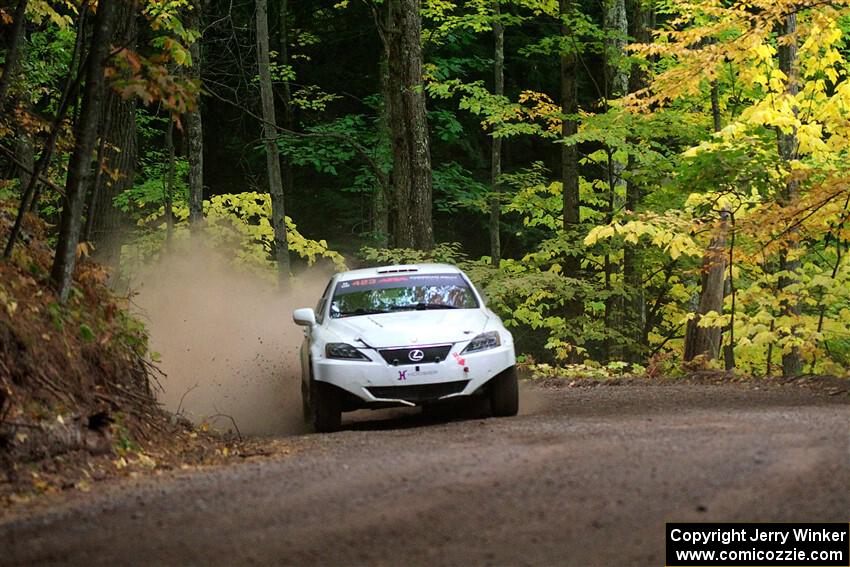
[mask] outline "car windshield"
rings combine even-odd
[[[478,307],[478,302],[464,278],[459,273],[446,273],[447,274],[396,275],[345,281],[338,283],[334,292],[330,312],[331,318],[336,318],[404,311],[439,309],[470,309]]]

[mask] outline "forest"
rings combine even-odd
[[[316,265],[335,270],[379,263],[435,261],[457,264],[467,272],[514,334],[523,360],[543,373],[565,369],[666,375],[683,368],[724,370],[752,376],[816,374],[845,375],[850,364],[850,208],[850,42],[850,1],[809,0],[76,0],[6,0],[0,8],[0,195],[4,257],[50,291],[46,306],[54,320],[80,310],[79,271],[107,266],[101,277],[118,293],[132,293],[133,275],[171,252],[209,246],[226,254],[233,268],[267,279],[286,293],[295,278]],[[27,255],[35,224],[43,229],[51,258],[42,268]],[[0,280],[0,299],[11,318],[23,292]],[[83,340],[99,339],[104,331],[81,322]]]

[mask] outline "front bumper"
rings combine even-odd
[[[370,361],[351,361],[322,358],[314,359],[314,379],[331,384],[348,392],[367,404],[393,404],[410,406],[473,394],[492,378],[515,364],[514,344],[505,344],[489,350],[467,354],[459,354],[465,343],[453,346],[445,360],[421,364],[393,365],[386,362],[377,350],[361,349]]]

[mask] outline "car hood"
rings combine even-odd
[[[387,347],[461,342],[470,340],[483,331],[489,318],[486,312],[480,309],[408,311],[394,313],[350,317],[332,320],[329,328],[344,340],[349,342],[360,341],[371,347],[383,348]]]

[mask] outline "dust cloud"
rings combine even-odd
[[[299,433],[305,431],[301,415],[299,351],[304,331],[292,322],[291,311],[297,307],[314,306],[324,289],[330,273],[316,269],[296,278],[292,291],[281,295],[273,282],[238,270],[227,258],[206,246],[198,246],[192,249],[172,252],[133,279],[132,288],[138,294],[133,298],[139,314],[147,324],[151,335],[151,349],[161,354],[160,368],[165,372],[157,398],[168,411],[181,413],[196,423],[207,420],[218,430],[232,429],[231,416],[242,434],[262,435]]]

